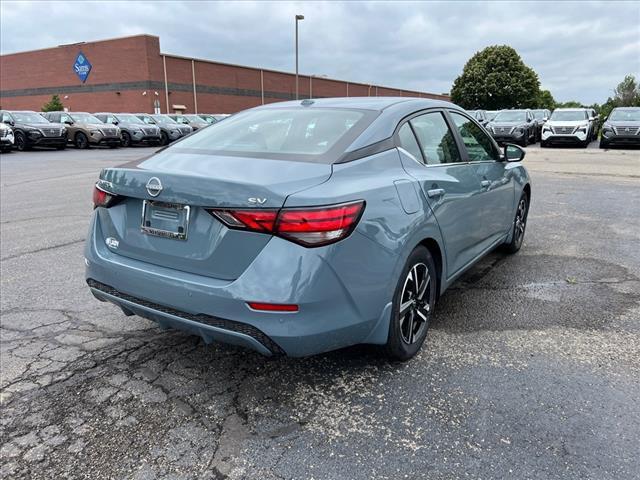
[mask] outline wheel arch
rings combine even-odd
[[[443,269],[443,255],[442,250],[437,240],[431,237],[429,237],[422,240],[417,246],[423,246],[428,249],[434,261],[436,267],[437,279],[437,290],[436,288],[437,300],[440,296],[441,288],[442,287]]]

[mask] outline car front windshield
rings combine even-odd
[[[307,161],[320,161],[319,157],[326,153],[344,138],[358,131],[367,115],[362,111],[345,109],[313,108],[277,108],[273,109],[253,110],[235,115],[204,130],[200,133],[181,142],[178,147],[185,149],[237,155],[287,159],[295,159],[299,156],[305,156]]]
[[[556,121],[579,121],[586,120],[587,116],[586,111],[559,111],[557,110],[552,113],[551,120]]]
[[[99,120],[99,119],[92,115],[87,113],[72,113],[70,115],[74,121],[75,122],[87,123],[92,124],[99,124],[104,123]]]
[[[615,110],[610,114],[609,120],[616,121],[621,121],[640,122],[640,109],[635,109],[633,110]]]
[[[216,123],[217,121],[213,116],[207,115],[200,115],[201,119],[210,124]]]
[[[49,123],[49,121],[41,115],[37,113],[33,112],[15,112],[11,115],[13,115],[16,121],[24,123]]]
[[[136,116],[131,114],[119,114],[115,117],[117,117],[118,121],[128,123],[145,123],[145,122]]]
[[[496,122],[515,122],[522,121],[522,122],[526,121],[526,111],[502,111],[497,113],[493,120]]]
[[[499,112],[495,111],[487,111],[486,114],[487,119],[489,120],[493,120],[497,114]]]
[[[137,117],[144,123],[147,124],[155,124],[157,123],[151,116],[147,115],[141,115]]]
[[[166,124],[173,124],[178,123],[174,121],[174,120],[167,116],[159,115],[152,115],[152,117],[157,123]]]
[[[183,117],[190,121],[194,122],[198,122],[201,123],[205,121],[203,118],[198,115],[193,114],[189,114],[187,115],[183,115]]]

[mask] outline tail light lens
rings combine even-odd
[[[109,208],[120,200],[119,196],[112,194],[101,189],[95,184],[93,192],[93,202],[94,208],[102,207]]]
[[[229,228],[246,230],[276,235],[307,247],[314,247],[327,245],[336,242],[349,236],[355,228],[364,210],[365,204],[364,200],[348,203],[328,206],[304,208],[262,209],[247,210],[225,209],[210,209],[210,213],[215,216]]]

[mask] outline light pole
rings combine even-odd
[[[304,15],[297,14],[295,17],[295,93],[296,93],[295,97],[297,101],[299,98],[299,93],[298,70],[298,25],[299,21],[304,19]]]

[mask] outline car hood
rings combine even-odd
[[[636,127],[640,126],[640,121],[623,120],[621,121],[612,121],[608,120],[610,121],[604,122],[608,125],[618,127],[625,127],[627,126],[632,127]]]
[[[489,126],[496,127],[515,127],[526,124],[526,122],[522,121],[518,121],[514,122],[490,122]]]
[[[550,126],[559,127],[575,127],[588,124],[588,121],[585,119],[581,120],[575,121],[558,121],[550,120],[546,122],[546,125]]]
[[[37,128],[37,129],[46,128],[64,127],[65,125],[58,123],[47,122],[45,123],[30,123],[16,122],[18,123],[22,126],[26,127]]]

